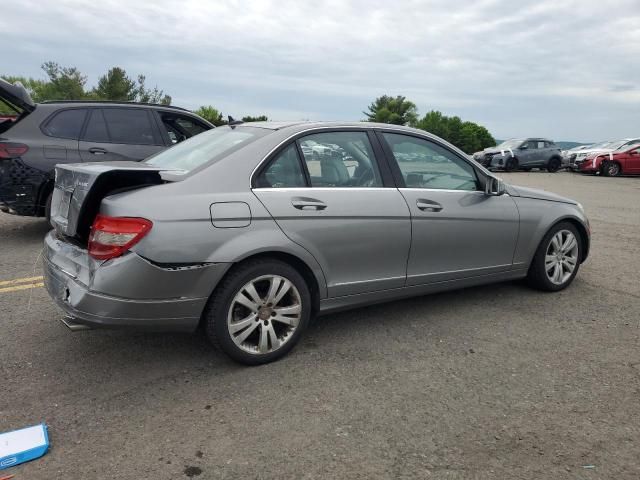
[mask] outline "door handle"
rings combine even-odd
[[[304,197],[294,197],[291,201],[292,205],[297,209],[302,210],[323,210],[328,206],[323,202],[316,199]]]
[[[107,153],[107,150],[101,148],[93,147],[88,149],[89,153],[96,155],[103,155]]]
[[[426,199],[419,199],[416,201],[416,205],[419,210],[430,212],[439,212],[443,209],[442,205],[436,202]]]

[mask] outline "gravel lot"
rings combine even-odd
[[[322,317],[290,356],[274,364],[249,369],[235,364],[211,349],[201,336],[92,331],[72,333],[57,321],[59,313],[41,287],[0,293],[0,375],[0,432],[44,421],[49,425],[51,449],[45,457],[7,471],[18,479],[122,479],[357,478],[638,479],[640,475],[640,178],[605,178],[534,172],[502,175],[511,183],[537,187],[575,198],[584,204],[593,226],[592,254],[569,289],[556,294],[537,293],[516,282],[429,296]],[[41,275],[38,257],[46,222],[0,214],[0,281]]]

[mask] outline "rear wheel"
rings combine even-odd
[[[556,158],[551,158],[553,159],[550,159],[547,165],[547,169],[549,173],[554,173],[558,171],[561,165],[561,163],[560,159]]]
[[[532,287],[546,291],[559,291],[571,284],[579,269],[582,252],[581,238],[575,226],[568,222],[561,222],[550,229],[541,242],[534,257],[528,273],[527,280]]]
[[[603,175],[612,177],[619,176],[621,172],[620,164],[614,161],[604,161],[601,170]]]
[[[46,221],[51,224],[51,210],[52,196],[53,192],[50,192],[47,197],[45,204],[45,212],[44,210]]]
[[[236,361],[249,365],[256,365],[271,362],[287,354],[299,340],[308,325],[311,315],[311,295],[304,279],[300,273],[288,264],[275,260],[255,260],[247,263],[230,272],[216,290],[205,311],[206,333],[211,342]]]

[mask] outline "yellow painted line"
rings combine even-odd
[[[27,284],[19,285],[11,287],[0,288],[0,293],[3,293],[16,291],[34,288],[43,287],[45,283],[33,283],[31,284]]]
[[[19,284],[24,283],[32,283],[43,280],[43,276],[38,276],[34,277],[30,277],[14,279],[15,280],[0,281],[0,287],[3,286]]]

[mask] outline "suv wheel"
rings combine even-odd
[[[550,229],[541,242],[534,257],[528,273],[527,280],[532,287],[546,291],[559,291],[571,284],[579,269],[582,252],[581,238],[575,226],[568,222],[561,222]]]
[[[256,365],[271,362],[287,354],[299,340],[308,325],[311,315],[311,297],[308,286],[300,273],[288,264],[275,260],[256,260],[240,266],[231,272],[216,289],[205,312],[206,332],[210,341],[233,359],[246,365]]]
[[[547,165],[547,169],[549,173],[554,173],[558,171],[561,165],[561,161],[557,158],[554,158],[550,159]]]
[[[510,172],[516,170],[518,167],[518,162],[517,158],[513,157],[510,157],[506,162],[505,167],[505,171]]]

